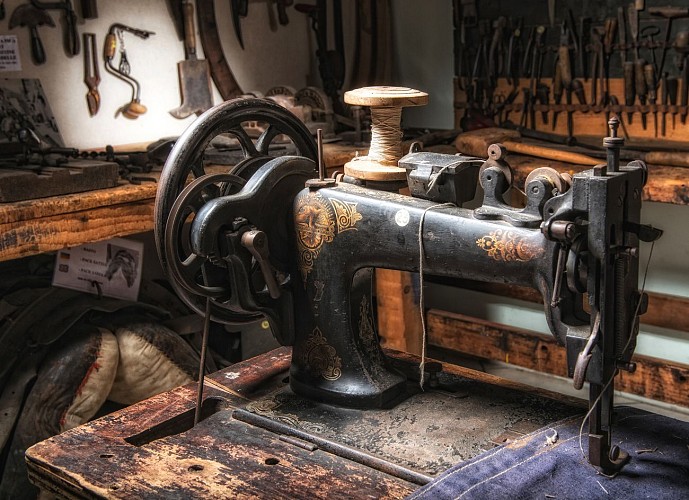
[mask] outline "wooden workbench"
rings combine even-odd
[[[17,202],[0,204],[0,261],[4,261],[58,250],[67,247],[149,231],[154,228],[153,213],[157,186],[156,182],[143,182],[137,186],[122,180],[117,187],[81,193]],[[324,148],[326,166],[330,168],[339,168],[357,153],[357,148],[335,144],[326,144]],[[145,176],[157,179],[160,173],[153,172]]]
[[[418,381],[409,380],[411,397],[390,410],[348,410],[305,400],[293,394],[286,385],[291,349],[281,348],[208,375],[201,423],[192,428],[196,384],[177,388],[41,442],[26,451],[31,482],[62,498],[403,498],[452,465],[562,419],[585,413],[584,402],[451,365],[444,365],[436,389],[418,392]],[[418,359],[399,353],[388,352],[395,366],[405,372],[417,367]]]

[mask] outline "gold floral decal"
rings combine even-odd
[[[338,233],[341,233],[348,230],[356,230],[355,225],[363,217],[356,209],[356,203],[346,202],[334,199],[330,199],[330,201],[335,210]]]
[[[343,202],[339,200],[327,200],[317,192],[309,192],[299,196],[296,201],[295,216],[295,228],[297,233],[298,247],[298,264],[305,282],[309,272],[313,269],[314,262],[320,252],[323,245],[332,242],[336,234],[350,230],[356,230],[355,223],[362,219],[362,215],[356,211],[356,203]]]
[[[531,243],[528,239],[509,230],[497,230],[476,240],[477,245],[482,249],[487,252],[489,256],[495,260],[508,262],[517,261],[524,262],[529,261],[542,255],[544,251],[543,247]]]
[[[341,367],[341,359],[337,354],[335,348],[328,344],[327,340],[317,326],[306,341],[306,348],[302,358],[303,362],[312,370],[325,379],[333,381],[339,379],[342,374]]]

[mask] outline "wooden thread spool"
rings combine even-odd
[[[403,156],[402,147],[401,114],[403,107],[424,105],[428,103],[428,94],[417,90],[403,87],[376,86],[361,88],[345,92],[344,101],[348,104],[360,106],[367,106],[371,108],[371,143],[368,156],[358,157],[347,163],[344,168],[345,174],[362,180],[385,181],[397,181],[406,179],[406,170],[398,167],[398,161]]]

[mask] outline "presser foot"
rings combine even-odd
[[[606,475],[611,475],[620,471],[629,461],[630,457],[628,453],[616,445],[608,446],[608,434],[589,434],[589,460],[591,464],[598,468]]]

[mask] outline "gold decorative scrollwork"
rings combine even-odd
[[[362,215],[356,210],[356,203],[346,202],[334,199],[329,199],[335,211],[338,234],[348,230],[355,230],[355,223],[362,219]]]
[[[339,379],[342,374],[341,367],[341,359],[337,354],[335,348],[328,344],[327,340],[317,326],[307,340],[302,360],[312,371],[318,374],[325,379],[333,381]]]
[[[295,229],[297,233],[298,249],[298,263],[304,282],[313,267],[314,263],[324,244],[332,242],[336,234],[351,230],[356,230],[355,225],[363,217],[356,209],[356,203],[324,198],[319,192],[309,191],[298,196],[296,200],[295,213]]]
[[[543,247],[532,243],[529,239],[514,232],[509,230],[496,230],[487,235],[476,240],[476,244],[492,258],[497,261],[514,262],[526,262],[541,256],[544,252]]]

